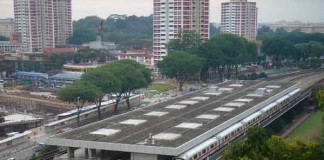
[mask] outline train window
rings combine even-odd
[[[194,154],[194,159],[197,159],[198,157],[197,153],[195,156]]]
[[[213,144],[209,146],[211,147],[209,148],[214,148],[215,145]]]
[[[205,154],[207,152],[205,148],[202,152],[202,154]]]

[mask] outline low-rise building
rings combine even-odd
[[[75,73],[60,73],[50,77],[48,81],[49,82],[49,86],[57,88],[59,88],[69,85],[73,84],[74,82],[81,79],[81,75],[83,74]]]
[[[16,72],[16,79],[20,82],[25,85],[29,85],[42,86],[47,84],[48,74],[41,73],[35,72],[29,72],[20,71]]]
[[[10,18],[8,19],[0,19],[0,36],[7,37],[8,39],[13,31],[14,33],[14,19],[10,19]]]
[[[22,46],[20,45],[22,44],[12,43],[8,41],[0,41],[0,52],[18,52],[20,51]]]
[[[0,123],[0,136],[5,136],[9,133],[16,132],[23,133],[24,131],[39,127],[39,126],[43,125],[43,118],[34,117],[29,115],[19,114],[13,114],[11,115],[7,115],[3,117],[2,117],[4,121]]]
[[[127,59],[133,60],[137,62],[146,66],[147,68],[152,69],[153,69],[154,65],[154,61],[153,56],[146,51],[128,51],[125,53],[114,54],[114,55],[118,60],[122,60]]]
[[[301,32],[310,33],[323,33],[324,35],[324,24],[322,23],[305,23],[298,21],[290,22],[284,21],[280,21],[280,22],[269,24],[265,24],[262,26],[268,26],[271,30],[275,31],[282,28],[286,30],[287,32],[291,32],[296,30],[300,30]]]

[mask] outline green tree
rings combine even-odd
[[[238,66],[247,62],[251,62],[256,59],[257,51],[255,43],[249,42],[245,39],[241,37],[235,35],[227,34],[222,34],[218,36],[211,39],[200,48],[199,56],[203,57],[206,60],[207,68],[214,70],[217,69],[221,79],[223,79],[223,72],[225,68],[227,71],[227,77],[230,78],[230,74],[231,70],[235,69],[235,77],[238,78]]]
[[[129,97],[130,99],[131,92],[137,89],[143,88],[147,88],[152,82],[152,75],[150,70],[148,69],[143,65],[138,63],[138,62],[131,60],[121,60],[119,63],[123,64],[125,66],[129,65],[134,70],[129,70],[128,75],[125,76],[129,77],[127,79],[131,82],[127,90],[125,90],[124,95],[124,97],[126,100],[127,105],[130,110],[130,102]]]
[[[281,63],[283,59],[291,57],[292,52],[294,51],[294,47],[293,44],[286,39],[281,37],[275,37],[271,38],[268,38],[263,41],[262,51],[266,53],[266,55],[271,56],[274,66],[279,67],[277,68],[281,67],[282,63]]]
[[[258,127],[250,127],[247,132],[247,137],[246,141],[241,140],[238,142],[234,142],[226,149],[222,158],[224,160],[254,159],[275,160],[316,160],[320,159],[322,152],[319,143],[310,141],[311,142],[306,142],[300,139],[290,139],[286,140],[281,137],[277,136],[267,137],[263,129]]]
[[[97,111],[98,115],[98,119],[102,119],[101,112],[101,104],[103,99],[106,94],[110,95],[111,93],[115,93],[120,87],[121,85],[119,80],[110,72],[104,68],[102,67],[101,67],[94,69],[90,70],[82,75],[82,80],[87,81],[91,83],[97,87],[101,90],[101,95],[96,99]]]
[[[77,108],[77,125],[79,128],[80,124],[80,114],[82,110],[83,105],[88,102],[96,102],[97,100],[102,94],[99,88],[89,82],[80,80],[65,88],[60,89],[58,92],[58,98],[63,101],[72,103],[76,103],[75,104]]]
[[[118,106],[121,99],[123,96],[126,100],[128,108],[130,109],[131,105],[130,107],[129,101],[130,93],[135,90],[138,89],[146,87],[152,82],[151,78],[151,74],[149,70],[145,68],[146,67],[134,61],[130,60],[120,60],[122,61],[117,61],[110,64],[104,66],[105,70],[106,69],[110,72],[119,80],[121,84],[119,88],[114,93],[116,97],[115,100],[116,100],[115,105],[115,112],[117,113]]]
[[[324,90],[319,90],[316,95],[317,106],[322,110],[324,110]]]
[[[157,63],[157,67],[158,67],[161,73],[169,78],[175,78],[176,80],[179,84],[179,90],[182,91],[183,84],[191,77],[195,75],[200,72],[203,66],[203,60],[201,60],[198,56],[194,55],[184,52],[175,52],[171,53],[167,56],[161,61]]]
[[[196,54],[202,43],[202,41],[200,37],[200,35],[193,31],[181,31],[176,39],[171,40],[168,44],[167,46],[168,50],[168,52],[173,53],[171,52],[179,51]]]

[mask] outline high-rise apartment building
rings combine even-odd
[[[66,44],[67,37],[72,34],[71,4],[71,0],[14,0],[15,27],[16,31],[20,32],[22,37],[22,43],[24,47],[21,51],[30,52],[40,52],[48,48],[55,48],[56,45],[62,45]]]
[[[72,35],[73,31],[72,18],[72,12],[71,8],[72,8],[71,0],[53,0],[54,12],[54,21],[55,27],[54,25],[55,41],[55,45],[64,45],[68,44],[68,38]]]
[[[153,28],[153,50],[154,62],[161,61],[163,57],[167,55],[167,50],[166,46],[169,41],[176,38],[182,30],[187,31],[194,31],[199,34],[203,40],[209,40],[209,0],[154,0]]]
[[[249,2],[246,0],[230,0],[230,2],[226,2],[222,3],[221,10],[221,32],[224,33],[234,34],[240,36],[241,36],[249,40],[256,40],[257,30],[257,16],[258,10],[256,4],[256,2]]]

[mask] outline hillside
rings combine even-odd
[[[111,18],[107,18],[104,23],[104,41],[110,41],[114,42],[118,44],[120,49],[131,48],[137,49],[146,48],[151,48],[152,44],[153,20],[153,16],[151,15],[147,17],[128,16],[128,17],[124,19],[119,19],[115,20]],[[83,19],[78,20],[73,22],[74,32],[73,37],[70,38],[70,43],[73,44],[79,45],[85,42],[88,42],[96,40],[97,30],[101,20],[99,17],[94,16],[90,16]],[[211,37],[218,34],[219,30],[211,24]]]

